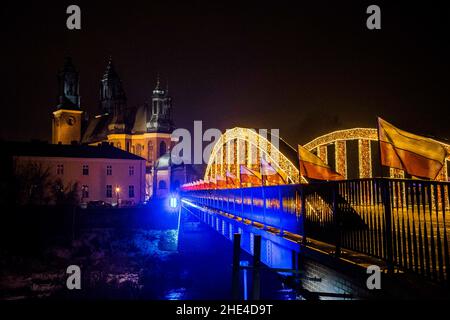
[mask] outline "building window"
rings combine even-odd
[[[152,142],[148,142],[148,161],[153,161],[153,144]]]
[[[107,174],[109,176],[113,175],[112,174],[112,165],[107,165],[106,175]]]
[[[141,156],[141,146],[142,145],[138,144],[136,146],[136,155]]]
[[[106,197],[108,198],[112,198],[112,185],[106,185]]]
[[[58,164],[57,167],[57,175],[63,175],[64,173],[64,165],[62,164]]]
[[[87,165],[83,165],[82,174],[86,176],[89,175],[89,166]]]
[[[134,191],[134,187],[135,186],[131,185],[129,187],[129,198],[134,198],[135,194]]]
[[[84,198],[89,198],[89,189],[88,185],[82,185],[81,189],[82,193],[81,197]]]
[[[166,183],[164,180],[160,180],[162,181],[159,181],[158,188],[161,189],[165,189],[167,188]]]
[[[129,176],[133,176],[134,174],[134,166],[129,166]]]
[[[166,143],[163,141],[161,141],[159,151],[160,155],[158,156],[162,156],[166,153],[167,149]]]
[[[58,180],[54,185],[55,193],[58,193],[56,194],[63,192],[63,186],[61,182],[60,184]]]

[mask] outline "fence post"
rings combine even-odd
[[[241,199],[241,217],[242,217],[244,210],[243,195],[243,191],[241,187],[240,191]]]
[[[265,194],[264,185],[261,186],[261,190],[263,201],[263,221],[265,225],[266,222],[266,199]]]
[[[332,206],[334,220],[335,234],[335,256],[338,257],[341,255],[341,224],[340,215],[338,211],[337,198],[338,190],[338,185],[337,183],[333,183],[332,188]]]
[[[239,300],[239,284],[240,262],[240,249],[241,235],[240,233],[236,233],[234,234],[233,243],[233,254],[232,275],[232,299],[235,300]]]
[[[253,263],[253,285],[252,296],[253,300],[259,300],[260,298],[260,282],[261,250],[261,235],[254,235],[254,242]]]
[[[391,196],[389,188],[389,180],[381,179],[380,183],[382,190],[382,198],[384,210],[385,226],[385,232],[386,254],[386,260],[387,264],[388,272],[393,272],[394,269],[393,264],[393,254],[392,231],[391,208]]]
[[[244,300],[248,300],[248,296],[247,291],[248,291],[247,284],[247,269],[245,268],[243,270],[243,298]],[[249,265],[249,261],[240,261],[240,266],[245,267],[248,267]]]

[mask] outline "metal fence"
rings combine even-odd
[[[300,235],[304,239],[309,238],[322,241],[335,246],[337,255],[344,248],[383,259],[391,270],[396,267],[402,270],[409,270],[436,282],[450,284],[449,262],[450,256],[448,238],[450,230],[449,200],[450,182],[377,178],[330,182],[322,182],[298,185],[271,186],[236,189],[206,190],[190,191],[184,195],[197,203],[238,216],[271,228]]]

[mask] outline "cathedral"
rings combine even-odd
[[[167,88],[162,88],[158,77],[149,102],[133,108],[127,107],[127,98],[120,78],[110,57],[100,82],[99,103],[98,113],[89,119],[80,106],[79,83],[79,74],[70,58],[66,58],[64,65],[58,74],[59,103],[53,112],[52,125],[52,144],[74,144],[97,145],[105,143],[134,154],[146,160],[146,182],[147,198],[153,197],[163,197],[187,181],[190,181],[195,173],[191,167],[187,168],[184,164],[178,165],[172,164],[170,151],[174,144],[171,134],[175,127],[172,118],[172,100],[168,93]]]

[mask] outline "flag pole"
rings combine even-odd
[[[303,174],[302,173],[302,163],[300,158],[301,158],[299,149],[300,149],[298,144],[297,147],[298,160],[299,166],[299,183],[301,184],[303,179],[307,181]],[[306,169],[304,171],[306,174]]]
[[[383,178],[383,171],[382,156],[381,149],[380,132],[380,124],[379,120],[380,118],[381,117],[377,116],[377,132],[378,144],[379,156],[379,160],[381,172],[381,178]]]
[[[264,188],[265,183],[264,180],[264,176],[262,170],[262,158],[260,155],[260,169],[261,181],[262,185],[261,187],[263,202],[263,209],[264,215],[265,217],[266,207],[266,202]]]
[[[240,166],[242,165],[239,165],[239,176],[235,178],[237,178],[239,182],[239,188],[242,188],[241,175],[241,168]]]
[[[259,170],[261,177],[261,181],[263,187],[265,185],[265,181],[262,168],[262,157],[260,157],[260,163]]]
[[[302,181],[302,176],[303,178],[301,167],[300,152],[298,144],[297,145],[297,155],[299,167],[299,182],[301,185]]]

